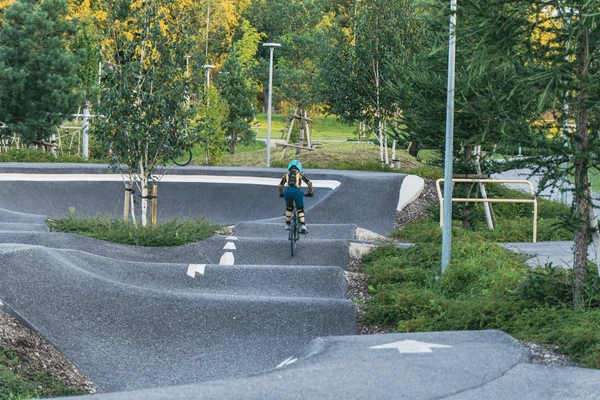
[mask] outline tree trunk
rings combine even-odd
[[[589,96],[587,92],[588,88],[583,82],[587,82],[589,75],[589,63],[588,57],[594,52],[589,47],[589,36],[586,30],[580,37],[580,50],[577,56],[578,62],[577,73],[580,77],[581,84],[576,93],[576,102],[577,106],[575,139],[572,143],[575,147],[573,161],[575,168],[575,215],[577,226],[575,233],[573,272],[574,276],[574,308],[581,305],[587,273],[587,263],[588,241],[590,230],[590,209],[592,200],[588,195],[589,182],[588,173],[589,162],[587,156],[589,149],[589,133],[588,129],[589,109],[587,104]],[[578,15],[586,15],[588,11],[581,9]]]
[[[143,227],[147,227],[147,222],[148,200],[148,195],[149,191],[148,186],[148,181],[146,177],[144,177],[141,183],[142,185],[142,189],[141,212],[141,223]]]
[[[232,142],[230,148],[230,154],[232,154],[232,155],[236,153],[237,141],[237,135],[238,134],[234,133],[232,135]]]
[[[576,186],[575,195],[575,216],[577,223],[577,227],[575,232],[574,255],[574,262],[573,266],[575,291],[574,294],[574,306],[577,307],[581,304],[587,272],[587,264],[588,242],[590,222],[590,215],[589,210],[591,206],[591,199],[588,195],[588,189],[589,185],[587,161],[580,156],[574,157],[575,171],[575,182]],[[587,122],[589,114],[588,110],[581,110],[578,115],[577,120],[577,131],[578,141],[576,154],[585,154],[588,147],[588,139]]]
[[[299,121],[299,136],[298,145],[303,147],[304,143],[305,127],[306,122],[302,117],[304,114],[304,110],[301,105],[298,108],[298,115],[300,116]],[[295,153],[297,155],[301,153],[301,149],[300,148],[296,148]]]
[[[262,90],[263,98],[263,113],[267,113],[268,103],[268,87],[263,87],[263,92]]]

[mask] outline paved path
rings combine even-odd
[[[565,241],[563,242],[523,242],[501,243],[504,247],[521,254],[531,255],[531,258],[527,261],[529,265],[550,265],[571,268],[574,261],[573,251],[574,241]],[[535,190],[538,190],[538,184],[541,178],[540,174],[532,174],[530,169],[512,169],[501,173],[492,175],[492,179],[501,179],[526,180],[532,183]],[[563,194],[559,187],[549,187],[539,193],[539,197],[549,200],[565,202],[570,205],[573,200],[573,196],[572,192],[568,191]],[[595,249],[593,245],[588,246],[588,259],[596,261]],[[528,187],[522,184],[505,184],[514,189],[530,191]],[[595,196],[597,205],[600,205],[597,194]],[[567,184],[566,187],[568,189],[573,185]]]
[[[236,225],[233,233],[183,247],[151,249],[120,245],[47,230],[45,216],[62,217],[73,206],[79,215],[94,215],[99,211],[120,215],[124,188],[115,176],[107,176],[105,166],[4,164],[0,166],[0,301],[10,310],[59,349],[101,389],[100,399],[278,399],[282,398],[341,399],[384,398],[429,399],[533,398],[596,398],[600,385],[600,371],[571,368],[553,368],[530,364],[528,352],[508,335],[498,331],[425,333],[358,336],[355,304],[346,298],[345,270],[351,245],[361,241],[357,234],[366,230],[386,236],[392,230],[396,210],[420,191],[421,180],[397,174],[308,170],[309,177],[320,184],[315,197],[307,200],[310,233],[298,243],[299,256],[291,257],[283,226],[283,205],[273,185],[283,173],[282,169],[178,168],[171,171],[171,180],[160,184],[159,217],[204,215],[217,222]],[[17,180],[14,174],[27,174]]]

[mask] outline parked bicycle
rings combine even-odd
[[[187,166],[191,161],[193,156],[191,147],[186,149],[182,149],[180,156],[181,157],[177,157],[173,158],[173,163],[178,166]]]

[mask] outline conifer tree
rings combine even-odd
[[[252,101],[254,93],[249,85],[237,53],[236,49],[234,48],[224,63],[218,83],[220,89],[221,97],[228,105],[229,111],[229,115],[224,124],[225,130],[229,141],[231,154],[235,154],[237,143],[249,143],[254,139],[255,135],[250,123],[254,117],[254,111],[252,105]]]
[[[82,97],[77,90],[79,80],[76,69],[82,54],[75,52],[70,45],[76,30],[75,22],[66,18],[68,12],[66,0],[48,0],[41,2],[34,0],[18,0],[5,10],[4,19],[0,33],[0,121],[8,126],[2,134],[18,134],[26,144],[49,139],[54,126],[70,118],[82,101]]]

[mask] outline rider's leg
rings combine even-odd
[[[305,219],[304,204],[304,192],[300,189],[296,188],[294,195],[294,199],[300,223],[300,233],[308,233],[305,223]]]
[[[298,215],[300,222],[300,233],[308,233],[308,231],[305,224],[305,217],[304,208],[302,207],[298,207],[297,210]]]
[[[286,202],[285,223],[285,229],[288,230],[290,229],[290,225],[291,217],[293,211],[294,205],[294,198],[292,193],[287,189],[284,192],[284,198]]]

